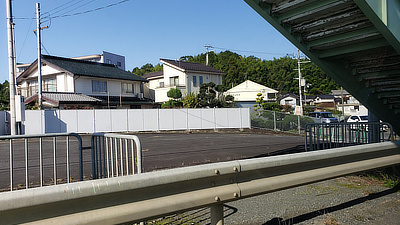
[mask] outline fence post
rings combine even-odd
[[[275,110],[273,114],[274,116],[274,131],[276,131],[276,114]]]
[[[218,203],[218,204],[213,205],[210,207],[211,215],[211,225],[223,225],[224,223],[223,217],[224,219],[223,212],[223,205],[222,203]]]
[[[301,132],[301,128],[300,119],[300,115],[298,115],[298,134],[302,133]]]

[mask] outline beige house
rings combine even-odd
[[[142,78],[148,79],[149,83],[145,86],[144,96],[155,100],[155,102],[160,103],[168,101],[167,92],[172,88],[176,88],[180,89],[183,95],[190,92],[198,94],[201,84],[213,82],[217,85],[222,85],[222,78],[225,74],[224,72],[205,65],[200,63],[195,63],[175,60],[161,59],[160,60],[163,65],[163,71],[160,71],[143,75]]]
[[[257,95],[259,93],[261,93],[264,98],[265,101],[270,102],[275,102],[277,99],[277,93],[279,92],[273,89],[254,82],[249,80],[246,80],[246,81],[232,88],[225,92],[225,95],[230,95],[234,97],[234,101],[236,102],[238,107],[253,107],[256,101]]]
[[[113,108],[153,108],[153,102],[143,96],[143,87],[148,81],[141,77],[121,69],[115,65],[103,63],[92,62],[84,60],[72,59],[46,55],[42,55],[42,78],[43,104],[45,108]],[[38,94],[38,77],[37,60],[22,73],[17,77],[18,90],[25,98],[25,104],[35,104]]]

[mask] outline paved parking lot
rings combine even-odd
[[[304,151],[304,139],[300,136],[269,134],[258,134],[250,132],[240,132],[204,132],[182,133],[135,133],[139,138],[141,142],[143,153],[143,166],[144,172],[179,167],[241,159],[260,157],[271,155],[300,151]],[[23,139],[14,141],[15,149],[13,158],[14,176],[14,185],[25,185],[25,156]],[[9,141],[0,141],[0,189],[8,189],[10,176],[9,173]],[[30,182],[34,185],[37,185],[39,180],[39,166],[38,140],[29,140],[29,156],[30,160],[29,165]],[[54,162],[52,140],[44,141],[43,151],[44,163],[44,179],[48,182],[53,183],[52,179],[54,172],[53,160]],[[57,165],[57,178],[62,182],[66,180],[65,164],[65,147],[66,143],[64,138],[57,138],[57,152],[56,157]],[[72,140],[70,147],[71,176],[75,181],[79,176],[78,170],[79,160],[76,141]],[[83,158],[84,164],[84,176],[88,178],[91,174],[91,150],[84,150]],[[90,146],[90,135],[82,135],[83,146]]]

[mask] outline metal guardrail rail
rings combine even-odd
[[[392,126],[388,123],[370,122],[364,123],[310,123],[305,125],[305,149],[308,151],[326,149],[342,147],[355,145],[391,141],[395,140]]]
[[[7,162],[9,165],[8,169],[9,181],[9,190],[13,191],[17,189],[35,187],[39,186],[40,187],[44,186],[45,172],[52,173],[51,179],[53,184],[56,184],[60,178],[60,167],[65,165],[65,171],[63,171],[66,182],[70,184],[71,178],[71,173],[70,148],[71,142],[70,138],[76,138],[78,147],[79,160],[78,164],[79,170],[79,181],[83,180],[82,144],[82,139],[77,133],[58,133],[56,134],[26,135],[0,136],[0,140],[4,140],[9,142],[9,158]],[[14,181],[16,172],[20,173],[24,173],[24,185],[20,180],[17,185]],[[62,162],[57,162],[57,155],[59,155],[61,154],[65,157]],[[65,144],[60,139],[61,137],[65,137]],[[44,145],[47,146],[46,150],[52,150],[44,152]],[[3,174],[8,172],[3,171]],[[7,185],[3,183],[2,185]]]
[[[223,224],[223,203],[320,181],[358,172],[393,165],[400,163],[400,141],[392,142],[378,143],[294,154],[211,164],[117,177],[79,182],[10,192],[0,193],[0,213],[1,223],[8,224],[25,223],[29,222],[33,224],[116,224],[128,222],[143,221],[182,211],[211,206],[211,225]]]
[[[137,136],[133,135],[114,134],[94,133],[91,138],[92,154],[92,173],[94,179],[103,178],[115,177],[138,173],[138,174],[142,172],[142,156],[140,140]]]

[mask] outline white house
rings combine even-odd
[[[124,70],[120,69],[115,65],[82,60],[43,55],[42,58],[42,80],[43,104],[45,108],[85,108],[89,107],[94,108],[153,108],[153,102],[143,96],[143,87],[147,80]],[[32,104],[38,97],[38,78],[37,59],[21,74],[17,78],[18,89],[21,95],[25,96],[25,104]]]
[[[160,60],[163,65],[163,71],[146,74],[141,77],[149,80],[147,87],[148,90],[145,91],[145,96],[152,98],[159,103],[168,101],[167,92],[172,88],[176,88],[180,89],[183,95],[190,92],[194,93],[198,93],[201,84],[213,82],[217,85],[222,85],[222,77],[225,73],[224,72],[205,65],[200,63],[195,63],[175,60],[161,59]]]
[[[290,94],[284,94],[278,98],[278,100],[279,104],[284,106],[285,105],[289,105],[293,107],[293,108],[298,105],[299,105],[299,96],[298,96],[294,94],[288,93]]]
[[[235,101],[238,107],[253,107],[253,105],[257,103],[256,102],[257,94],[261,93],[264,98],[265,101],[270,102],[275,102],[277,99],[277,95],[278,91],[249,80],[247,80],[242,83],[230,89],[225,92],[225,95],[230,95],[234,97],[234,101]]]
[[[342,111],[344,115],[348,116],[353,115],[368,115],[368,109],[363,105],[355,98],[345,90],[332,90],[331,93],[333,95],[337,98],[337,105],[336,103],[337,110]]]

